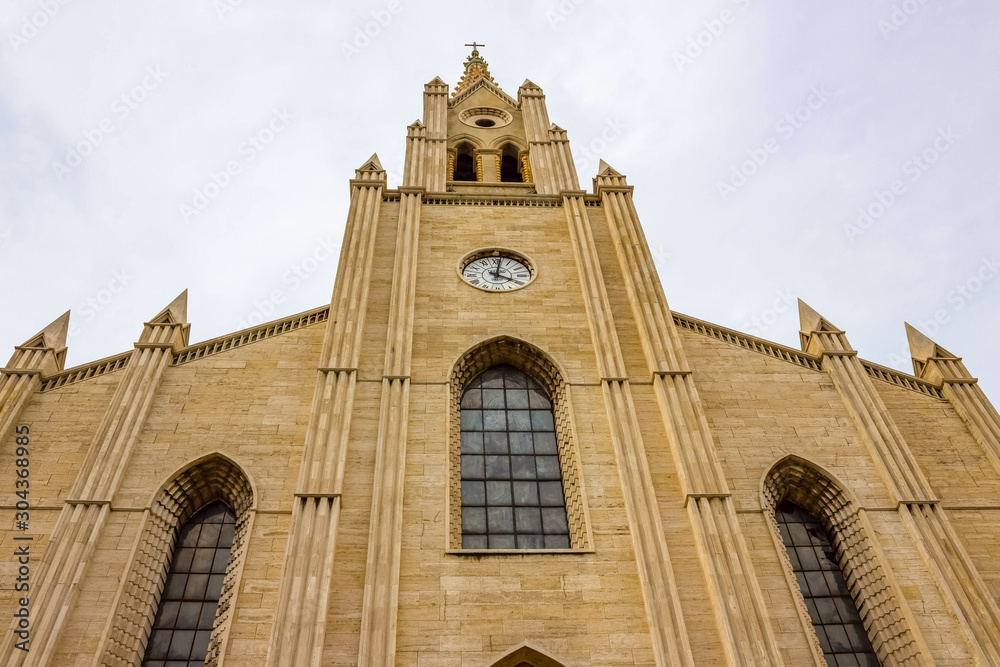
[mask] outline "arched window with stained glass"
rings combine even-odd
[[[828,665],[832,667],[879,667],[880,664],[839,564],[832,540],[819,520],[803,508],[789,501],[784,501],[776,509],[775,518],[801,592]]]
[[[543,388],[528,375],[508,364],[491,367],[473,379],[463,392],[461,402],[461,520],[463,549],[562,549],[571,547],[552,401]]]
[[[180,529],[142,665],[146,667],[202,667],[205,663],[236,531],[236,516],[232,509],[220,501],[214,501],[195,513]]]

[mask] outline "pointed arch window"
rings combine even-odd
[[[211,503],[193,515],[180,530],[145,654],[143,667],[189,667],[204,666],[236,532],[236,515],[224,502],[216,501]]]
[[[783,501],[776,509],[775,518],[793,570],[828,665],[835,667],[844,666],[879,667],[879,662],[840,567],[832,540],[820,521],[803,508],[789,501]]]
[[[461,400],[461,509],[462,549],[568,549],[571,545],[552,401],[542,387],[528,375],[509,365],[498,365],[480,374],[464,389]]]
[[[97,664],[139,664],[165,667],[218,664],[228,645],[230,622],[236,602],[248,540],[255,519],[255,494],[251,480],[237,463],[218,452],[201,457],[173,474],[153,498],[139,530],[138,540],[127,568],[120,598],[105,630]],[[190,639],[190,650],[185,657],[184,648]]]

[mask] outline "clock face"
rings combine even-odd
[[[506,253],[501,253],[476,257],[467,262],[461,272],[462,278],[472,286],[488,291],[511,291],[525,286],[532,278],[532,272],[521,259]]]

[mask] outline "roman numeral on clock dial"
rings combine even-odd
[[[467,263],[462,271],[462,276],[470,285],[489,291],[507,291],[517,289],[527,284],[531,277],[531,271],[521,259],[508,255],[499,254],[475,259]]]

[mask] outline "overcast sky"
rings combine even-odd
[[[544,88],[551,120],[568,130],[582,185],[589,190],[600,157],[627,175],[672,309],[798,348],[797,296],[844,330],[863,358],[911,372],[902,323],[907,320],[964,360],[994,400],[1000,398],[1000,240],[996,226],[1000,195],[999,5],[981,0],[850,0],[834,3],[737,0],[691,3],[638,3],[576,0],[497,3],[389,1],[264,3],[256,0],[182,0],[133,3],[73,0],[9,0],[0,5],[0,353],[6,354],[66,310],[73,309],[67,367],[129,350],[147,320],[188,287],[192,343],[329,303],[354,169],[377,151],[393,186],[399,185],[406,126],[421,115],[423,84],[438,75],[454,87],[462,74],[467,42],[478,40],[498,84],[513,97],[525,77]]]

